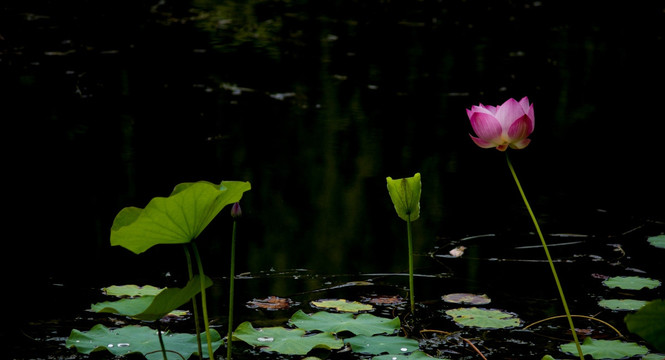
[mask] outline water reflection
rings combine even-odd
[[[481,4],[465,2],[421,2],[407,5],[393,2],[225,1],[195,1],[177,4],[166,1],[153,4],[128,4],[100,12],[85,8],[31,8],[23,3],[4,15],[10,25],[2,32],[4,93],[18,127],[11,132],[31,139],[15,149],[18,154],[38,153],[19,163],[30,163],[30,169],[16,173],[34,193],[48,178],[53,213],[24,220],[32,230],[35,220],[43,224],[30,235],[34,262],[63,276],[99,263],[130,262],[135,272],[150,271],[147,259],[171,270],[181,259],[166,250],[140,259],[108,246],[108,230],[114,215],[125,205],[144,206],[151,197],[167,195],[176,183],[195,180],[249,180],[254,187],[243,200],[244,218],[239,230],[238,271],[302,268],[328,273],[400,271],[406,267],[405,228],[393,212],[385,187],[385,176],[406,177],[418,171],[423,174],[423,215],[414,227],[416,252],[428,253],[437,238],[530,229],[502,160],[496,153],[477,150],[470,141],[464,109],[477,102],[500,103],[508,97],[530,96],[539,115],[533,144],[514,158],[534,205],[552,231],[575,231],[590,224],[573,210],[582,209],[585,215],[605,206],[640,215],[657,213],[663,194],[649,170],[662,153],[654,144],[657,131],[642,133],[643,127],[626,128],[625,119],[653,119],[653,113],[629,104],[659,100],[662,89],[632,95],[648,81],[658,83],[663,74],[650,49],[662,47],[663,30],[652,24],[662,19],[662,10],[645,5],[625,10],[638,15],[641,24],[615,23],[609,17],[573,15],[561,2],[533,1]],[[222,216],[201,238],[214,274],[225,274],[229,220]],[[50,241],[55,231],[69,240],[66,250]],[[580,233],[601,231],[607,223]],[[31,205],[24,204],[21,213],[32,213]]]

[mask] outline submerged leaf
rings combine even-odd
[[[332,299],[328,300],[311,301],[311,303],[314,307],[328,309],[333,309],[337,311],[343,312],[347,312],[356,313],[362,311],[368,311],[373,309],[372,305],[360,303],[361,302],[350,301],[343,299]]]
[[[372,360],[414,360],[427,359],[425,360],[433,359],[433,357],[421,351],[414,351],[413,353],[406,355],[402,354],[392,355],[393,354],[387,355],[381,355],[372,357]]]
[[[635,343],[629,342],[623,342],[619,340],[595,340],[588,336],[581,345],[582,350],[584,355],[590,355],[594,359],[620,359],[648,353],[648,349],[645,347]],[[575,343],[569,343],[560,346],[561,351],[570,354],[577,354],[577,348]]]
[[[616,287],[626,290],[639,290],[643,288],[653,289],[661,285],[660,281],[648,278],[639,277],[635,276],[618,276],[606,279],[603,284],[611,288]]]
[[[98,323],[88,331],[84,332],[74,329],[64,345],[68,348],[76,348],[79,353],[86,354],[99,351],[106,350],[117,356],[124,356],[131,353],[141,353],[149,359],[162,359],[161,348],[156,330],[143,326],[128,326],[112,330]],[[172,333],[163,336],[164,346],[168,350],[167,355],[169,360],[188,358],[194,354],[198,354],[197,336],[193,334]],[[221,337],[216,330],[210,329],[213,351],[221,346]],[[205,334],[200,334],[201,341],[206,342]],[[204,357],[208,358],[207,349],[203,349]]]
[[[399,217],[406,221],[414,221],[418,219],[420,215],[421,180],[421,173],[416,173],[413,177],[393,180],[391,177],[387,177],[387,185],[389,194]]]
[[[350,345],[353,352],[377,355],[386,353],[391,354],[400,354],[409,353],[418,350],[419,345],[418,341],[413,339],[395,336],[384,336],[380,335],[376,336],[371,336],[360,335],[343,340]]]
[[[665,351],[665,300],[656,300],[650,302],[635,313],[627,315],[624,320],[630,332],[637,334],[655,347],[658,351]]]
[[[233,339],[243,341],[252,346],[259,347],[267,351],[272,351],[287,355],[305,355],[314,348],[333,349],[339,349],[343,346],[343,342],[335,338],[332,333],[319,333],[305,337],[306,331],[302,329],[288,329],[281,327],[269,327],[256,329],[248,322],[242,322],[233,333]]]
[[[357,335],[391,334],[400,329],[400,321],[398,317],[391,319],[383,318],[368,314],[355,315],[348,313],[333,313],[322,311],[309,315],[300,310],[290,318],[289,323],[297,327],[308,331],[312,331],[316,330],[326,332],[338,333],[344,331],[349,331]]]
[[[159,244],[187,244],[197,237],[220,211],[225,206],[239,201],[245,191],[250,190],[251,186],[249,182],[225,181],[218,185],[204,181],[199,182],[178,184],[170,196],[153,198],[144,209],[133,207],[128,207],[121,210],[114,220],[111,230],[111,245],[124,247],[137,254],[141,253],[153,246]]]
[[[463,326],[468,326],[491,329],[508,328],[516,327],[521,324],[521,320],[514,314],[497,310],[491,310],[474,307],[469,308],[462,308],[447,310],[445,313],[453,318],[454,321]]]

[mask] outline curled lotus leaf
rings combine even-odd
[[[197,238],[224,206],[240,201],[244,192],[250,190],[251,186],[249,182],[227,181],[216,184],[204,181],[178,184],[169,197],[154,197],[144,209],[133,207],[126,207],[117,214],[112,225],[110,242],[112,246],[121,246],[137,254],[141,253],[158,244],[186,244]]]

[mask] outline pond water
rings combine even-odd
[[[404,222],[396,216],[385,187],[385,177],[406,177],[420,171],[423,181],[422,215],[414,225],[421,300],[436,300],[449,291],[489,292],[498,277],[511,280],[495,288],[493,299],[506,309],[523,282],[543,284],[529,307],[530,321],[548,313],[539,301],[557,302],[546,263],[524,263],[524,258],[543,260],[542,254],[490,254],[514,249],[533,230],[501,153],[477,148],[469,139],[470,126],[464,110],[477,103],[498,104],[511,97],[529,96],[538,116],[531,146],[510,154],[545,233],[585,234],[581,249],[571,245],[563,257],[577,257],[588,282],[591,249],[616,250],[601,242],[643,224],[638,239],[664,231],[656,226],[664,221],[659,125],[663,119],[652,107],[662,102],[663,90],[652,86],[663,82],[663,7],[659,4],[634,4],[629,8],[604,6],[605,12],[583,9],[571,13],[568,1],[437,2],[335,1],[172,1],[148,2],[122,1],[98,6],[82,0],[55,7],[51,2],[8,1],[0,15],[0,72],[6,133],[19,142],[8,146],[11,191],[12,223],[22,233],[9,248],[19,261],[7,263],[9,278],[9,288],[16,289],[9,316],[19,332],[4,330],[2,336],[18,336],[17,358],[30,358],[23,342],[34,326],[52,322],[56,333],[30,336],[52,345],[68,334],[69,322],[99,296],[97,288],[114,283],[172,283],[185,276],[182,251],[161,247],[140,256],[109,246],[109,229],[116,213],[125,206],[144,206],[154,196],[167,196],[175,184],[190,181],[246,180],[253,184],[242,200],[244,218],[240,224],[237,272],[252,274],[239,283],[245,297],[288,296],[351,281],[373,279],[404,295],[404,272],[407,265]],[[210,275],[220,280],[220,294],[228,271],[228,240],[231,220],[224,211],[198,240]],[[475,241],[461,260],[427,256],[469,236],[495,234]],[[662,254],[646,251],[648,262],[629,265],[657,277]],[[565,275],[574,299],[588,298],[587,291]],[[300,279],[292,279],[294,269],[307,269]],[[357,295],[366,289],[341,287]],[[257,317],[249,310],[238,317]]]

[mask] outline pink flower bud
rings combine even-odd
[[[234,203],[231,209],[231,216],[235,219],[236,219],[242,216],[242,212],[240,206],[238,202]]]
[[[533,104],[529,104],[528,98],[524,97],[518,102],[512,98],[506,101],[502,105],[496,106],[486,106],[482,104],[472,106],[470,110],[467,109],[468,116],[476,136],[470,135],[473,141],[482,148],[495,148],[501,151],[505,151],[509,147],[516,149],[523,149],[532,141],[527,137],[534,131],[534,113]]]

